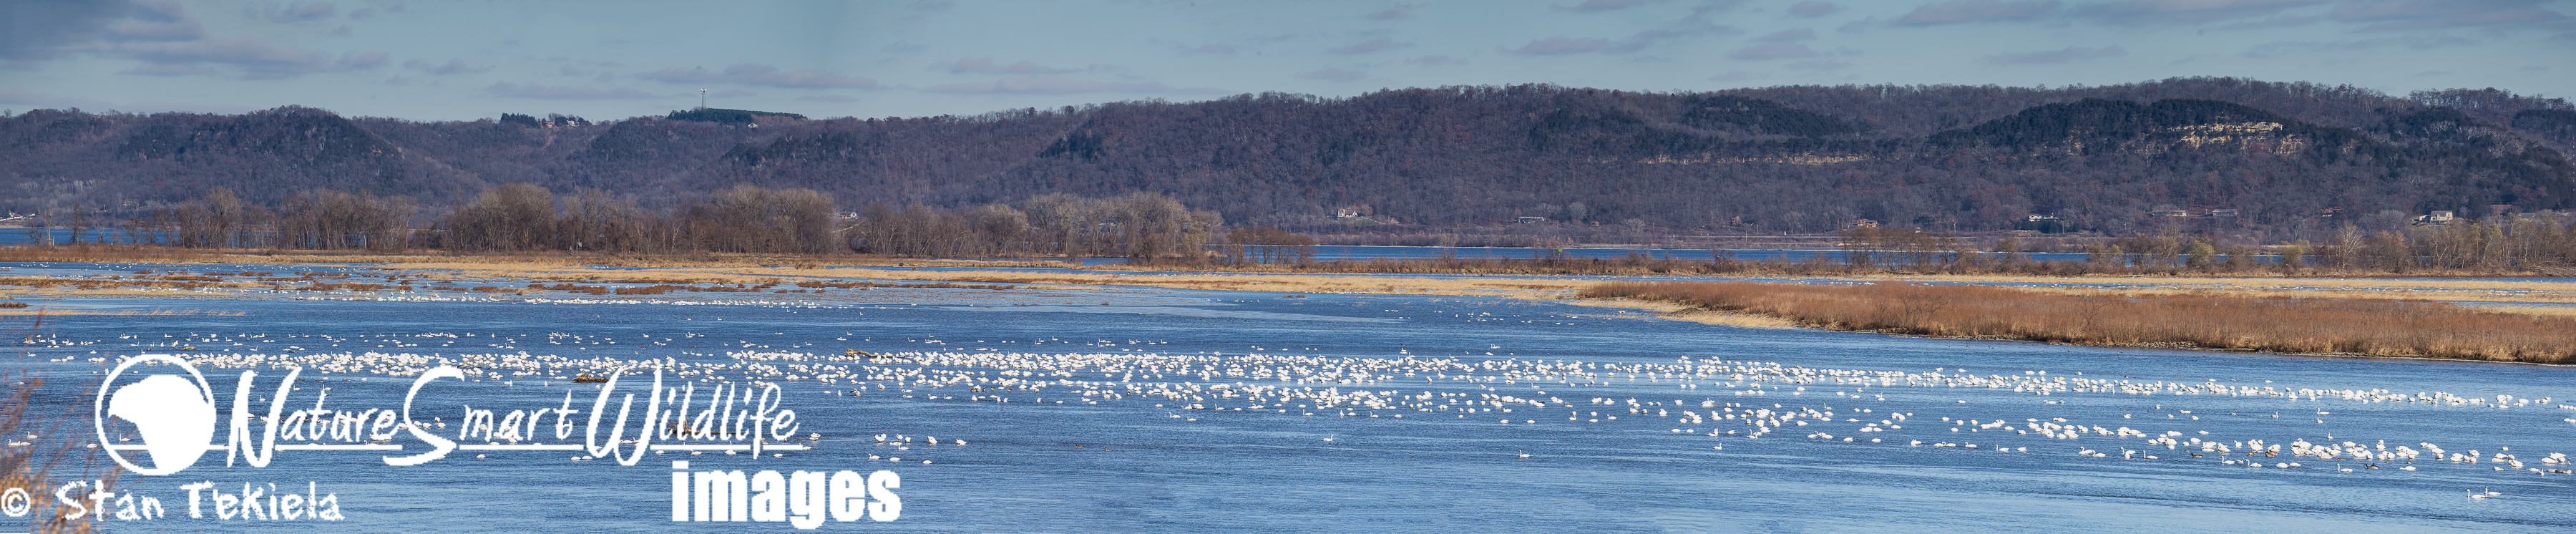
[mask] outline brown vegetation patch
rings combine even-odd
[[[1789,329],[1797,326],[1794,321],[1773,316],[1729,311],[1709,310],[1686,304],[1660,301],[1628,299],[1576,299],[1563,302],[1570,305],[1601,307],[1634,308],[1655,312],[1660,318],[1723,326],[1776,329]]]
[[[2146,297],[2059,294],[1985,286],[1939,286],[1887,283],[1856,286],[1751,283],[1609,282],[1586,289],[1581,295],[1594,298],[1631,298],[1677,302],[1708,309],[1772,315],[1823,328],[1938,336],[2131,346],[2157,345],[2279,352],[2425,357],[2562,364],[2576,358],[2576,318],[2539,316],[2480,310],[2433,302],[2198,295]]]

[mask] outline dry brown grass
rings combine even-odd
[[[1946,282],[1983,284],[2004,283],[2105,283],[2175,285],[2234,291],[2319,291],[2342,290],[2393,292],[2374,294],[2403,296],[2409,294],[2432,295],[2441,300],[2465,300],[2445,293],[2477,294],[2500,290],[2533,293],[2535,301],[2576,297],[2576,282],[2507,281],[2473,278],[2418,280],[2355,278],[2295,278],[2098,276],[2066,277],[1968,275],[1918,275],[1914,276],[1871,276],[1837,277],[1833,279],[1868,281]],[[2507,295],[2495,295],[2474,300],[2502,300]]]
[[[46,387],[46,379],[11,365],[0,373],[0,425],[0,457],[0,488],[27,488],[36,498],[24,520],[25,532],[73,534],[95,532],[100,524],[91,518],[65,519],[73,510],[47,497],[60,485],[79,480],[116,488],[123,472],[98,458],[95,449],[86,448],[92,434],[82,431],[89,414],[85,402],[51,403],[59,409],[42,409],[38,398],[84,398],[83,393],[96,387]],[[43,316],[11,318],[0,322],[0,337],[19,342],[42,331],[47,324]],[[29,358],[33,356],[12,350],[11,358]]]
[[[1671,302],[1629,299],[1568,299],[1562,303],[1581,306],[1627,308],[1641,309],[1653,312],[1660,318],[1723,326],[1775,329],[1789,329],[1797,326],[1794,321],[1774,316],[1706,309],[1690,305]]]
[[[2564,317],[2576,317],[2576,307],[2507,306],[2491,306],[2489,307],[2480,307],[2476,309],[2507,313],[2541,316]]]
[[[1584,290],[1583,297],[1634,298],[1685,303],[1704,308],[1771,315],[1823,328],[1941,336],[2112,345],[2174,346],[2280,352],[2424,357],[2565,364],[2576,356],[2576,318],[2538,316],[2464,308],[2444,303],[2385,300],[2310,299],[2200,295],[2159,297],[2083,296],[1995,287],[1888,283],[1854,286],[1746,283],[1610,282]]]

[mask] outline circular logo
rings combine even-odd
[[[93,405],[94,423],[101,445],[117,463],[140,475],[155,476],[172,474],[191,466],[212,447],[211,441],[217,429],[217,413],[210,387],[203,376],[186,360],[166,354],[145,354],[126,360],[111,372],[101,386]],[[187,378],[172,374],[154,374],[120,386],[116,380],[134,366],[147,362],[174,365],[187,372]],[[129,445],[111,441],[108,431],[110,417],[131,425],[141,441],[141,445]],[[143,451],[151,467],[144,467],[124,453],[137,450]]]

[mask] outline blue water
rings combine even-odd
[[[33,243],[50,237],[50,243],[59,244],[70,243],[76,233],[67,228],[35,229],[20,227],[0,227],[0,245],[23,245]],[[154,231],[131,233],[122,230],[104,229],[94,229],[78,233],[82,243],[108,243],[125,244],[136,239],[149,244],[161,236],[164,232]]]
[[[21,299],[52,308],[197,314],[51,316],[15,361],[54,376],[46,402],[89,402],[86,381],[117,358],[151,350],[194,357],[226,402],[240,369],[220,362],[254,360],[262,395],[283,375],[278,358],[308,358],[297,407],[328,387],[330,408],[398,408],[416,366],[405,354],[463,364],[480,382],[440,381],[414,410],[456,424],[463,404],[494,410],[589,406],[595,386],[555,380],[577,365],[525,375],[490,355],[776,367],[803,380],[743,368],[719,371],[726,382],[775,381],[816,449],[771,457],[671,452],[628,466],[557,451],[469,452],[415,467],[385,466],[375,451],[281,451],[270,467],[222,466],[220,450],[173,477],[127,477],[127,491],[158,496],[177,518],[108,522],[108,528],[158,531],[787,531],[786,524],[670,523],[671,460],[705,469],[896,471],[904,507],[897,522],[824,523],[824,531],[1047,532],[1364,531],[1370,532],[1947,531],[2567,532],[2576,525],[2569,475],[2494,470],[2500,464],[2253,457],[2292,468],[2220,464],[2244,458],[2100,434],[2062,440],[2015,430],[2056,420],[2226,443],[2346,443],[2513,454],[2533,468],[2551,452],[2576,453],[2576,367],[2099,348],[1713,326],[1551,301],[1439,296],[1304,295],[1139,288],[979,290],[873,288],[807,293],[697,293],[620,297],[563,293],[230,292],[201,296]],[[316,485],[337,496],[348,519],[338,522],[186,519],[183,483]],[[1747,419],[1686,420],[1678,412],[1739,412],[1834,411],[1832,423],[1808,416],[1752,439]],[[12,263],[14,274],[119,275],[162,266]],[[2482,398],[2487,404],[2357,401],[2336,395],[2379,390]],[[1326,409],[1309,397],[1222,397],[1269,387],[1371,395]],[[2316,399],[2205,393],[2209,386],[2333,390]],[[2057,380],[2108,380],[2132,391],[2019,391]],[[351,272],[353,281],[380,281],[378,268],[297,266],[258,270]],[[1857,373],[1902,373],[1926,385],[1852,382]],[[1486,405],[1460,412],[1488,395],[1572,403]],[[820,385],[825,367],[873,377]],[[377,371],[322,372],[317,362],[346,362]],[[911,359],[845,359],[847,348]],[[1952,424],[1943,419],[2009,422],[2005,429]],[[2551,402],[2495,406],[2496,395]],[[912,438],[907,445],[876,444],[878,433]],[[520,286],[510,280],[443,284]],[[1903,428],[1860,432],[1883,420]],[[2470,501],[2471,489],[2503,495]]]

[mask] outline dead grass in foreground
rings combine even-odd
[[[2576,317],[2526,315],[2429,302],[2194,295],[2155,297],[2109,295],[2081,296],[2000,287],[1887,283],[1859,286],[1749,283],[1608,282],[1584,290],[1583,297],[1632,298],[1676,302],[1704,308],[1771,315],[1822,328],[1952,337],[2020,340],[2104,345],[2206,348],[2275,352],[2419,357],[2565,364],[2576,357]]]
[[[1964,275],[1922,275],[1913,276],[1836,277],[1842,280],[1915,282],[2060,284],[2065,283],[2104,283],[2172,285],[2188,287],[2120,289],[2139,295],[2169,295],[2192,291],[2225,291],[2238,294],[2273,296],[2319,296],[2332,295],[2336,298],[2356,298],[2533,302],[2576,302],[2576,282],[2505,281],[2480,279],[2410,280],[2352,278],[2224,278],[2094,276],[2072,277]],[[2497,291],[2510,291],[2514,294],[2493,294]]]

